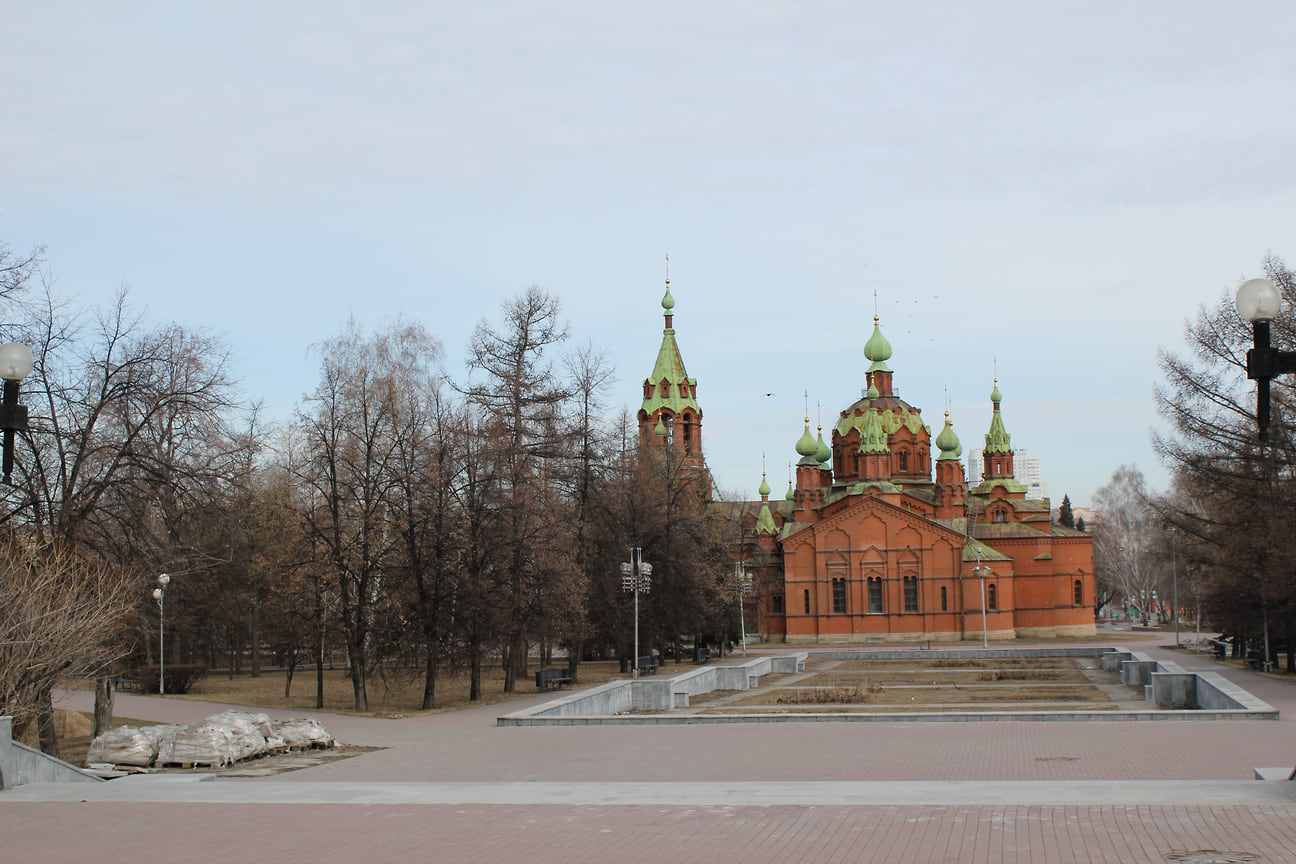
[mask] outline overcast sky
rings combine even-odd
[[[275,3],[10,2],[0,43],[0,240],[20,252],[42,243],[60,290],[100,303],[124,283],[151,318],[211,329],[227,338],[246,391],[283,420],[318,378],[309,346],[333,334],[350,313],[375,327],[400,316],[419,320],[445,343],[448,370],[458,376],[471,327],[532,283],[561,297],[575,340],[607,346],[618,367],[613,402],[636,408],[661,337],[664,257],[669,253],[679,343],[704,409],[704,451],[722,489],[754,497],[764,452],[772,485],[782,490],[802,424],[804,390],[828,426],[862,392],[875,292],[897,386],[937,433],[947,387],[956,431],[970,451],[988,430],[995,359],[1012,444],[1037,454],[1056,505],[1065,492],[1080,506],[1120,463],[1137,463],[1157,489],[1167,480],[1150,447],[1157,349],[1179,347],[1184,320],[1258,270],[1266,251],[1296,258],[1296,4],[1285,2],[897,3],[893,2]]]

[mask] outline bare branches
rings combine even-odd
[[[102,673],[129,649],[129,643],[122,639],[123,628],[144,592],[136,590],[133,577],[120,570],[84,560],[65,547],[34,544],[14,537],[0,544],[0,714],[12,714],[19,729],[36,718],[42,701],[61,676],[93,677]]]

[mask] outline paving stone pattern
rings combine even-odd
[[[920,723],[552,728],[496,728],[500,706],[394,721],[317,714],[339,741],[387,749],[265,778],[140,778],[66,790],[26,787],[0,793],[0,854],[5,862],[353,862],[745,862],[1296,862],[1296,783],[1251,781],[1255,766],[1295,764],[1296,684],[1218,665],[1213,659],[1138,646],[1190,669],[1219,671],[1283,712],[1280,721],[1200,723]],[[122,695],[122,712],[164,721],[206,716],[224,706]]]

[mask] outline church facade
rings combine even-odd
[[[1025,487],[1014,479],[1012,446],[1001,410],[1002,397],[996,380],[990,396],[994,411],[983,449],[983,476],[976,485],[967,484],[961,460],[963,450],[947,411],[941,431],[933,438],[919,410],[898,397],[892,388],[891,349],[875,316],[873,333],[864,345],[866,395],[841,411],[828,440],[811,434],[808,416],[796,447],[795,481],[781,500],[771,500],[769,483],[762,477],[758,501],[713,503],[728,508],[742,526],[743,544],[738,554],[759,587],[749,598],[748,618],[765,639],[796,644],[953,641],[1095,635],[1092,536],[1051,523],[1049,500],[1027,500]],[[641,443],[662,447],[685,467],[705,473],[696,379],[688,378],[675,338],[669,279],[662,303],[666,320],[662,345],[638,414]]]

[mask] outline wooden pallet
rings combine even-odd
[[[167,762],[163,763],[159,763],[158,767],[169,768],[191,769],[206,768],[212,769],[222,767],[220,764],[208,762]]]

